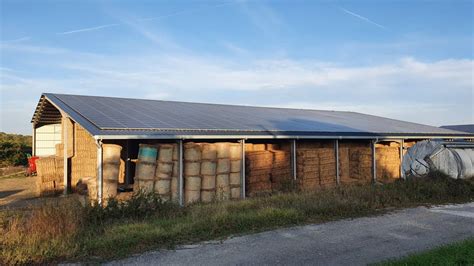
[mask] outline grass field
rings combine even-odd
[[[402,259],[398,260],[393,260],[382,263],[378,265],[385,266],[391,266],[414,265],[474,265],[474,238],[471,238],[464,241],[457,243],[447,245],[440,247],[424,252],[418,254],[414,254]]]
[[[120,203],[112,202],[107,208],[91,207],[84,207],[75,199],[54,200],[44,205],[27,211],[4,214],[3,237],[0,241],[0,263],[10,264],[45,263],[64,261],[79,261],[94,262],[123,257],[155,248],[172,248],[177,245],[262,231],[282,227],[312,223],[320,223],[333,220],[379,214],[395,209],[424,205],[468,202],[474,200],[474,182],[441,178],[430,180],[414,180],[382,185],[345,186],[308,193],[299,192],[274,195],[270,197],[248,199],[242,201],[220,202],[205,204],[198,204],[182,208],[174,204],[162,202],[153,195],[138,195],[126,202]]]

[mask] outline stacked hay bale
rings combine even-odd
[[[136,165],[135,177],[134,188],[134,192],[142,191],[146,193],[155,192],[155,174],[157,161],[158,149],[157,145],[143,144],[139,144],[139,148],[138,159]]]
[[[37,195],[40,196],[46,196],[53,195],[63,190],[64,185],[63,180],[63,166],[64,160],[60,157],[50,156],[41,158],[36,161],[37,171],[36,181]]]
[[[175,145],[174,143],[173,148],[172,160],[173,162],[173,167],[170,192],[172,201],[177,202],[179,201],[179,153],[179,149],[176,143]]]
[[[400,147],[398,143],[394,142],[384,143],[376,144],[376,161],[377,181],[386,182],[392,182],[400,177]]]
[[[336,185],[336,159],[333,144],[326,142],[302,142],[298,144],[297,151],[297,175],[299,182],[300,189],[306,191],[312,191],[326,187],[331,187]]]
[[[75,133],[74,144],[74,155],[71,159],[71,185],[73,189],[80,182],[85,183],[85,178],[92,178],[97,179],[97,147],[93,138],[86,130],[77,124],[75,124],[74,129]],[[63,147],[62,143],[60,147]]]
[[[293,187],[293,180],[291,168],[291,152],[289,146],[285,147],[284,145],[272,144],[267,144],[266,148],[273,153],[273,159],[271,175],[272,191],[290,191]]]
[[[216,200],[226,200],[230,199],[231,194],[230,185],[230,169],[231,165],[230,156],[230,143],[225,142],[215,143],[216,147],[217,154],[216,177]]]
[[[312,191],[316,190],[319,186],[319,162],[318,151],[315,149],[302,149],[298,144],[297,155],[297,176],[298,184],[301,190],[306,191]]]
[[[341,184],[366,183],[371,182],[372,178],[372,152],[371,147],[369,142],[340,142],[339,147],[340,179]]]
[[[201,158],[202,154],[200,145],[196,143],[186,143],[184,146],[184,196],[186,204],[190,204],[199,201],[201,197],[201,178],[200,174],[201,166]]]
[[[159,147],[157,164],[155,174],[155,183],[154,190],[163,200],[167,201],[171,199],[171,184],[172,180],[174,163],[173,162],[173,152],[176,145],[170,144],[161,144],[157,147]]]
[[[216,199],[216,184],[217,162],[217,148],[215,144],[205,143],[201,145],[202,150],[201,163],[201,176],[202,180],[201,184],[201,202],[210,202]]]
[[[251,151],[246,151],[245,157],[246,169],[246,195],[250,197],[268,194],[271,193],[272,189],[271,175],[273,162],[273,154],[271,151],[261,150],[255,150],[255,145],[252,145]]]
[[[242,149],[241,144],[235,143],[231,143],[229,147],[230,169],[229,179],[230,195],[230,199],[239,199],[241,196],[241,175],[242,159],[241,161],[242,155]]]
[[[122,148],[120,145],[112,144],[103,144],[103,165],[102,169],[103,173],[103,199],[108,200],[116,197],[117,193],[119,174],[120,168],[121,152]]]

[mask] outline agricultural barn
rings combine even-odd
[[[332,186],[370,182],[390,182],[404,176],[401,166],[401,161],[406,150],[418,141],[437,138],[449,141],[457,139],[474,139],[474,135],[467,133],[358,113],[348,112],[257,107],[134,99],[44,93],[41,97],[32,119],[33,129],[33,153],[39,156],[37,186],[41,195],[62,191],[66,193],[87,191],[90,198],[99,202],[115,197],[119,198],[134,191],[141,190],[158,193],[163,199],[173,200],[181,204],[243,198],[296,189],[303,191],[313,191]]]

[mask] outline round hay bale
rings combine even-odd
[[[164,179],[163,180],[159,180],[155,182],[155,184],[154,191],[160,195],[169,195],[171,192],[171,181],[169,178],[168,180]]]
[[[224,190],[229,191],[230,187],[230,185],[229,174],[218,174],[216,177],[216,189]]]
[[[161,162],[167,163],[171,163],[173,159],[173,145],[171,144],[162,144],[159,146],[159,150],[158,161]]]
[[[155,163],[147,163],[138,161],[136,167],[135,179],[138,180],[153,180],[155,175],[156,165]]]
[[[167,180],[171,179],[172,175],[171,177],[171,174],[161,173],[157,173],[155,177],[156,180],[163,180],[161,179]]]
[[[214,201],[215,199],[216,194],[214,190],[202,190],[201,193],[201,201],[207,203]]]
[[[115,198],[117,194],[118,183],[117,180],[108,180],[104,179],[103,182],[103,199],[108,199]]]
[[[202,161],[201,166],[201,170],[200,170],[202,175],[215,175],[216,173],[216,162],[212,161]]]
[[[230,189],[231,191],[230,195],[231,199],[240,199],[241,197],[241,188],[239,187],[234,187]]]
[[[199,189],[198,191],[192,190],[185,190],[185,200],[186,204],[190,204],[192,203],[199,202],[199,201],[201,197],[201,192]]]
[[[206,190],[214,190],[216,186],[216,176],[214,175],[203,175],[202,178],[201,185],[201,189]]]
[[[174,161],[173,164],[172,176],[179,176],[179,163],[176,161]]]
[[[173,148],[172,159],[174,161],[178,161],[179,159],[179,148],[177,144],[173,144]]]
[[[112,163],[119,164],[120,162],[120,157],[122,148],[120,145],[112,144],[104,144],[102,145],[103,149],[103,159],[104,163]]]
[[[217,154],[216,145],[211,143],[205,143],[201,145],[202,149],[202,160],[208,160],[212,161],[216,160],[217,156]]]
[[[236,173],[241,171],[241,165],[242,167],[241,163],[242,164],[240,159],[236,159],[238,160],[231,160],[230,172],[232,172]]]
[[[230,171],[230,159],[218,159],[217,163],[216,172],[218,174],[228,174]]]
[[[84,178],[83,179],[84,183],[86,183],[88,192],[89,200],[92,201],[96,201],[97,199],[97,179],[94,177],[86,177]]]
[[[201,190],[201,177],[199,176],[189,176],[185,178],[185,190]]]
[[[179,197],[178,190],[179,190],[178,185],[178,178],[176,177],[172,177],[171,182],[171,199],[174,201],[178,201],[178,195]]]
[[[158,148],[156,145],[144,144],[139,144],[139,148],[138,159],[139,162],[146,163],[155,164],[156,162],[158,152]]]
[[[230,159],[241,159],[241,144],[237,143],[232,143],[230,144],[229,145],[229,155]]]
[[[217,158],[221,159],[225,158],[229,158],[230,154],[230,143],[226,142],[220,142],[215,144],[216,146],[217,154]]]
[[[173,163],[159,162],[158,161],[156,172],[158,173],[162,173],[171,175],[173,170]]]
[[[197,176],[200,174],[200,170],[201,164],[200,162],[185,162],[184,165],[184,172],[185,176]]]
[[[171,200],[171,195],[169,194],[159,194],[159,197],[163,200],[161,201],[167,202]]]
[[[239,173],[230,173],[229,176],[229,182],[231,186],[234,185],[240,185],[241,183],[241,174]]]
[[[196,162],[201,160],[201,152],[200,145],[199,145],[195,143],[186,143],[184,146],[184,160],[187,162]]]
[[[138,185],[138,189],[146,193],[149,193],[154,191],[154,187],[155,181],[153,180],[139,180]]]

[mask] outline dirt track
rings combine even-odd
[[[35,203],[38,199],[35,194],[35,177],[17,177],[15,178],[0,178],[0,209],[11,208],[24,207]]]

